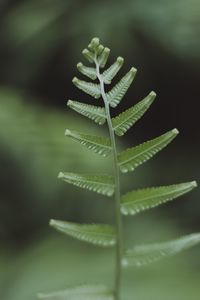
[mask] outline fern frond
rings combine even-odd
[[[130,192],[121,197],[121,213],[125,215],[134,215],[140,212],[157,206],[166,202],[174,199],[186,193],[191,191],[193,188],[197,187],[197,185],[196,181],[191,181],[193,182],[190,182],[178,184],[167,186],[157,187],[142,189]]]
[[[106,117],[105,108],[87,104],[75,101],[69,100],[68,100],[67,104],[70,108],[94,121],[96,123],[100,125],[103,125],[106,121]]]
[[[77,68],[79,71],[80,72],[84,75],[88,77],[93,80],[95,80],[97,78],[96,73],[96,72],[95,68],[89,67],[84,66],[81,62],[77,64]]]
[[[99,55],[97,60],[100,67],[103,68],[105,66],[108,59],[110,53],[110,49],[106,47],[105,47],[101,53]]]
[[[151,140],[132,148],[130,148],[122,152],[118,155],[118,162],[120,169],[123,173],[125,173],[129,171],[133,171],[134,169],[148,160],[165,147],[175,138],[178,133],[178,129],[174,129],[156,138]]]
[[[50,293],[42,293],[38,294],[38,298],[40,299],[53,300],[112,300],[114,299],[113,295],[113,291],[107,287],[103,285],[80,285],[82,286],[78,286],[71,288],[65,289],[67,290],[58,291]]]
[[[116,237],[115,228],[109,225],[99,224],[79,224],[71,222],[50,219],[50,225],[59,231],[60,231],[70,236],[79,240],[87,242],[95,245],[108,247],[114,245],[116,241]]]
[[[81,90],[90,95],[96,99],[99,99],[101,95],[100,86],[101,85],[93,83],[80,80],[76,77],[74,77],[72,81],[76,87],[77,87]]]
[[[110,84],[113,78],[114,78],[121,68],[124,62],[124,59],[122,57],[118,57],[116,61],[106,70],[104,71],[102,75],[104,83],[106,84]]]
[[[58,174],[58,178],[59,178],[66,182],[74,185],[78,187],[86,189],[108,196],[112,196],[114,192],[114,180],[112,176],[104,175],[93,175],[81,174],[65,172],[66,173],[61,172]]]
[[[129,72],[112,88],[112,90],[107,93],[107,99],[111,107],[116,107],[122,99],[125,94],[130,86],[135,76],[137,71],[135,68],[131,68]]]
[[[134,267],[138,267],[142,266],[158,261],[163,258],[170,256],[171,256],[180,252],[196,245],[200,243],[200,233],[195,233],[180,238],[178,239],[160,243],[151,244],[136,246],[132,249],[127,251],[122,261],[122,265],[125,267],[133,266]]]
[[[112,149],[111,147],[111,143],[109,138],[94,136],[88,135],[67,129],[65,132],[65,135],[80,143],[85,146],[89,149],[93,150],[94,152],[99,154],[105,157],[109,155],[110,154]]]
[[[114,118],[112,118],[113,129],[118,136],[120,136],[124,135],[124,133],[140,119],[150,106],[154,100],[156,96],[157,95],[153,92],[151,92],[151,93],[138,103],[132,107],[123,112]]]

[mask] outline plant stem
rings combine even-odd
[[[115,300],[120,300],[120,295],[122,276],[122,271],[121,264],[123,253],[123,240],[122,221],[120,209],[120,179],[118,163],[117,156],[117,151],[114,131],[112,125],[110,110],[109,104],[107,98],[105,91],[103,78],[102,77],[99,70],[99,65],[97,61],[95,59],[97,76],[100,83],[101,93],[104,103],[106,113],[107,121],[110,137],[112,150],[113,162],[113,169],[115,185],[115,209],[116,227],[117,231],[116,252],[116,265],[115,290],[114,288],[115,296]]]

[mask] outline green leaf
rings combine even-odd
[[[81,174],[65,172],[66,173],[61,172],[58,174],[58,178],[59,178],[66,182],[74,185],[78,187],[86,189],[108,196],[112,196],[114,192],[114,180],[112,176],[104,175],[93,175]]]
[[[111,147],[111,143],[109,138],[94,136],[88,135],[67,129],[65,132],[65,135],[80,143],[85,146],[89,149],[93,150],[94,152],[99,154],[105,157],[109,155],[110,154],[112,149]]]
[[[88,77],[93,80],[95,80],[97,77],[95,68],[89,67],[84,66],[81,62],[77,64],[77,67],[80,72],[84,75]]]
[[[110,53],[110,49],[106,47],[105,47],[98,57],[97,61],[98,61],[100,67],[103,68],[105,66],[108,59]]]
[[[92,120],[96,123],[100,125],[102,125],[106,122],[106,118],[105,109],[102,107],[86,104],[80,102],[69,100],[67,104],[68,106],[77,112],[87,117]]]
[[[97,224],[80,224],[69,222],[51,219],[50,221],[50,225],[59,231],[60,231],[76,239],[90,243],[95,245],[107,247],[112,246],[116,243],[116,235],[114,227],[110,226],[111,225]]]
[[[137,71],[135,68],[131,68],[129,72],[113,87],[111,91],[106,94],[107,95],[107,99],[111,107],[116,107],[122,99],[125,94],[130,86],[135,76]]]
[[[101,85],[93,83],[80,80],[76,77],[74,77],[72,81],[75,85],[76,86],[81,90],[90,95],[96,99],[99,99],[101,95],[100,86]]]
[[[113,79],[118,72],[121,68],[124,62],[124,59],[122,57],[118,57],[117,59],[108,69],[104,71],[102,75],[104,83],[106,84],[110,84],[112,79]]]
[[[93,51],[91,52],[96,52],[99,46],[99,38],[96,37],[92,39],[88,46],[89,50]]]
[[[140,212],[157,206],[166,202],[174,199],[190,191],[197,186],[197,185],[196,181],[191,181],[193,182],[190,182],[178,184],[167,186],[147,188],[146,189],[142,189],[130,192],[121,197],[121,210],[122,214],[127,215],[134,215]]]
[[[41,293],[37,295],[39,299],[54,300],[114,300],[113,293],[113,291],[107,287],[102,285],[80,285],[82,286],[78,286],[71,288],[65,289],[67,290],[58,291],[46,294]]]
[[[156,138],[151,140],[132,148],[130,148],[122,152],[118,155],[118,162],[121,172],[125,173],[129,171],[133,171],[134,169],[148,160],[165,147],[175,138],[178,133],[178,129],[174,129]]]
[[[196,245],[200,242],[200,233],[195,233],[180,238],[178,239],[160,243],[150,244],[135,246],[134,248],[127,251],[122,261],[122,265],[125,267],[133,266],[134,267],[138,267],[146,265],[157,261],[168,256],[171,256],[180,252]]]
[[[123,112],[116,117],[114,118],[112,118],[112,122],[113,128],[115,132],[118,136],[123,136],[126,131],[140,119],[150,106],[154,100],[156,96],[157,95],[153,92],[150,93],[150,94],[141,101],[132,107]]]
[[[87,49],[84,49],[82,52],[83,56],[91,63],[95,62],[94,61],[94,53],[93,53]]]

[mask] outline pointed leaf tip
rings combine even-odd
[[[149,95],[153,97],[156,97],[158,95],[153,91],[151,91]]]
[[[172,131],[175,135],[179,134],[179,130],[176,128],[175,127]]]
[[[78,69],[82,67],[83,65],[80,61],[78,64],[77,62],[77,67]]]
[[[65,130],[65,135],[67,136],[71,134],[71,131],[68,129]]]
[[[130,69],[131,74],[132,72],[134,75],[137,71],[137,69],[133,67]]]
[[[192,181],[191,184],[193,187],[197,187],[198,185],[196,181]]]
[[[67,103],[68,107],[69,106],[73,104],[73,101],[72,100],[68,100]]]
[[[78,82],[78,78],[76,77],[75,76],[72,80],[72,81],[74,84]]]
[[[49,224],[50,226],[54,226],[56,223],[54,219],[50,219]]]
[[[64,177],[64,173],[63,172],[59,172],[57,178],[59,178],[59,179]]]
[[[136,69],[132,67],[121,79],[112,89],[111,91],[110,91],[106,94],[107,98],[108,101],[111,107],[115,108],[120,102],[126,93],[131,84],[135,77],[137,69],[136,71]]]
[[[117,62],[121,64],[125,63],[124,62],[124,58],[120,56],[118,57],[117,58]]]

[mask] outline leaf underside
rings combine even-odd
[[[130,86],[134,78],[136,73],[136,69],[135,68],[131,68],[129,72],[113,87],[111,91],[110,91],[106,94],[108,102],[109,102],[110,106],[114,108],[115,107],[119,104],[125,94]]]
[[[106,175],[96,175],[80,174],[68,172],[62,173],[64,172],[60,172],[58,176],[58,178],[59,178],[66,182],[74,185],[78,187],[86,189],[108,196],[112,196],[114,192],[114,180],[112,176]]]
[[[105,108],[87,104],[75,101],[69,100],[67,104],[70,108],[79,113],[87,117],[92,120],[96,123],[100,125],[103,125],[106,121],[106,119]]]
[[[95,224],[81,224],[63,221],[57,220],[50,220],[50,225],[59,231],[60,231],[76,239],[100,246],[107,247],[113,246],[115,244],[116,240],[115,228],[109,225]]]
[[[175,138],[178,133],[178,129],[174,129],[156,138],[151,140],[132,148],[130,148],[122,152],[118,155],[118,162],[120,169],[122,173],[125,173],[129,171],[133,171],[134,169],[148,160],[165,147]]]
[[[129,129],[140,119],[150,106],[154,100],[156,96],[157,95],[153,92],[152,92],[141,101],[132,107],[123,112],[114,118],[112,118],[112,123],[115,133],[119,136],[125,135],[123,134],[127,132],[128,128]]]
[[[197,186],[197,182],[193,181],[192,182],[170,185],[169,186],[155,187],[137,190],[128,193],[121,197],[121,213],[125,215],[134,215],[145,210],[152,208],[174,199],[190,191]]]
[[[178,239],[160,243],[150,244],[137,246],[132,249],[127,251],[125,257],[123,258],[122,265],[125,267],[133,266],[134,267],[141,267],[160,260],[166,257],[171,256],[180,252],[196,245],[200,242],[200,233],[195,233],[180,238]]]
[[[58,291],[50,293],[42,293],[38,294],[38,298],[40,299],[53,300],[113,300],[113,292],[108,287],[101,285],[80,285],[82,286],[78,286],[71,288],[65,289],[67,290]]]
[[[84,81],[79,79],[75,77],[74,78],[72,81],[76,87],[77,87],[84,92],[88,94],[96,99],[99,99],[101,95],[100,86],[101,85],[89,82]]]
[[[110,155],[112,149],[111,148],[111,143],[109,138],[94,136],[88,135],[71,130],[66,129],[68,130],[65,131],[65,135],[78,142],[83,145],[89,149],[94,151],[94,152],[99,154],[104,157]]]

